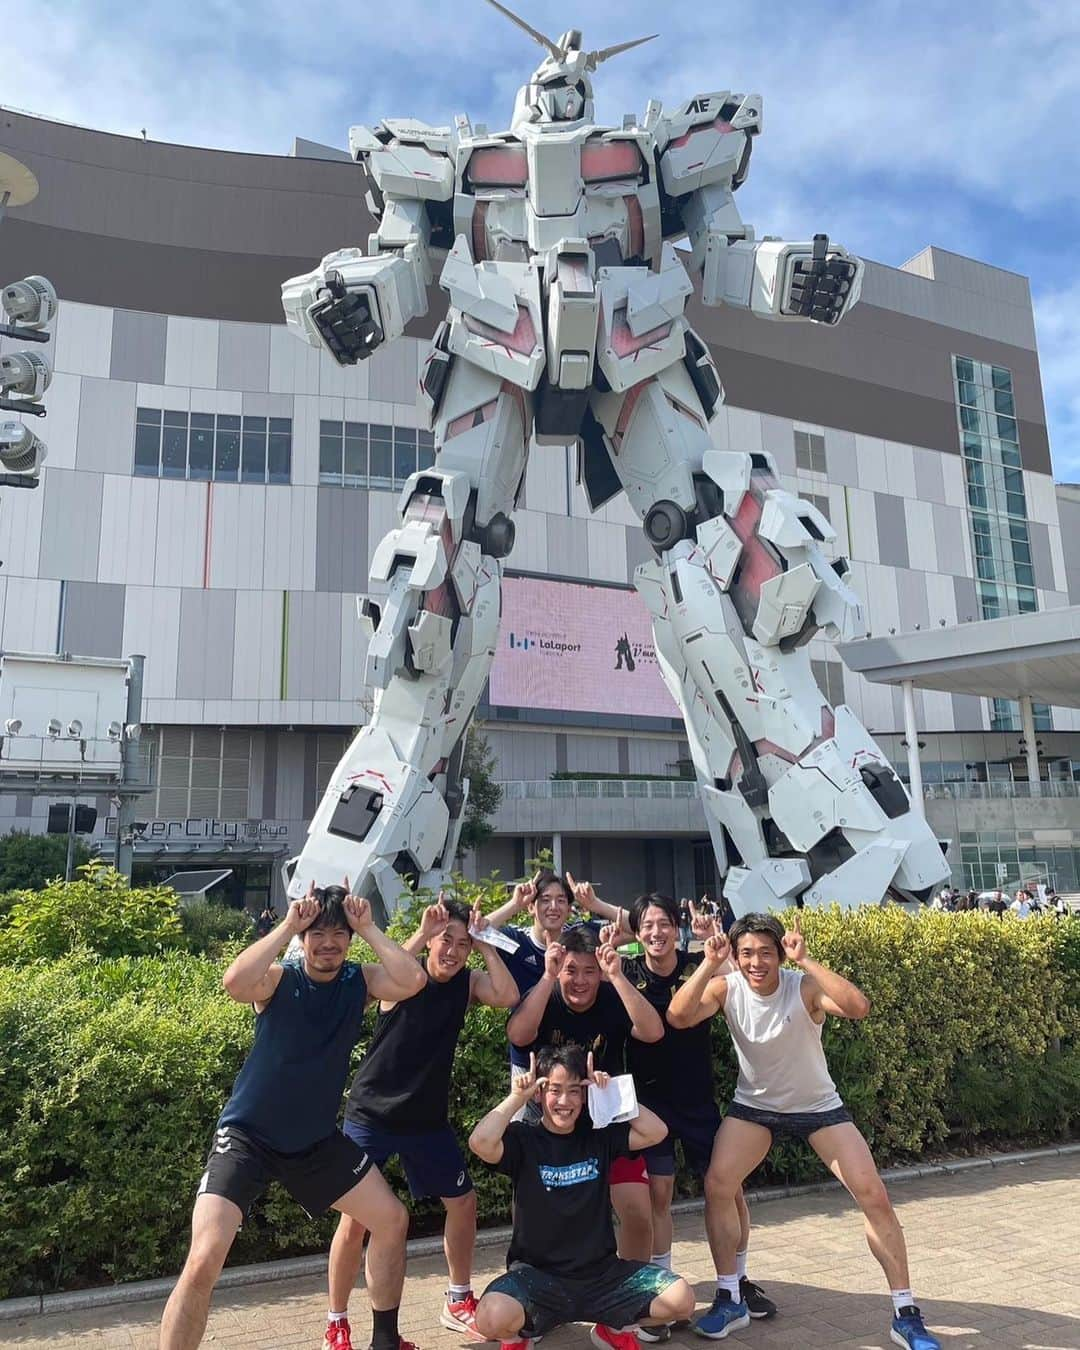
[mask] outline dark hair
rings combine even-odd
[[[639,895],[634,901],[628,910],[630,926],[635,934],[639,932],[640,925],[648,908],[655,907],[660,908],[676,928],[680,924],[679,905],[671,898],[656,892]]]
[[[782,943],[785,929],[778,919],[771,915],[759,913],[752,913],[743,916],[735,921],[728,934],[731,945],[732,952],[737,952],[738,944],[742,937],[749,934],[766,935],[772,938],[776,945],[779,956],[783,959],[785,955]]]
[[[468,907],[459,901],[446,899],[442,902],[448,913],[449,920],[462,923],[468,932],[470,922],[471,913]]]
[[[320,905],[320,913],[306,931],[312,931],[324,928],[341,928],[351,932],[352,931],[342,904],[348,892],[342,887],[335,884],[324,888],[315,888],[314,896]]]
[[[595,955],[599,944],[598,936],[594,929],[586,925],[582,924],[569,929],[562,938],[562,944],[567,954]]]
[[[586,1052],[575,1043],[567,1043],[556,1046],[544,1046],[537,1052],[537,1078],[549,1077],[554,1068],[561,1066],[570,1074],[582,1080],[587,1079],[588,1071]]]
[[[569,905],[573,906],[573,894],[568,883],[562,875],[549,868],[543,868],[539,870],[534,884],[537,899],[546,887],[553,884],[558,885],[562,890]]]

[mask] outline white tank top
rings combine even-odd
[[[781,967],[779,988],[770,996],[762,996],[752,991],[740,971],[726,976],[725,1015],[738,1057],[739,1073],[734,1098],[740,1104],[774,1112],[790,1113],[823,1112],[844,1105],[829,1073],[821,1042],[822,1027],[811,1019],[801,995],[803,972]]]

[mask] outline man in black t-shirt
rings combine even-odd
[[[665,1036],[657,1043],[629,1042],[628,1062],[638,1098],[665,1122],[668,1132],[662,1141],[646,1151],[652,1214],[652,1262],[670,1267],[672,1238],[671,1206],[676,1170],[675,1141],[680,1140],[687,1165],[696,1178],[704,1178],[722,1117],[715,1102],[711,1035],[707,1021],[684,1029],[672,1028],[665,1018],[674,994],[696,969],[702,956],[676,950],[680,910],[671,898],[654,892],[640,896],[628,909],[630,932],[642,943],[644,954],[624,963],[627,977],[664,1021]],[[774,1316],[777,1307],[745,1273],[751,1219],[741,1187],[736,1199],[741,1230],[737,1262],[741,1293],[754,1319]],[[694,937],[701,941],[713,935],[717,922],[690,903],[689,914]],[[651,1340],[655,1336],[647,1331],[642,1339]]]
[[[163,1313],[159,1350],[195,1350],[204,1334],[213,1288],[250,1205],[272,1180],[278,1180],[312,1217],[334,1208],[372,1230],[367,1257],[367,1285],[375,1317],[372,1350],[404,1350],[398,1331],[398,1313],[404,1274],[408,1216],[364,1150],[337,1131],[337,1115],[350,1055],[360,1035],[366,1002],[378,998],[407,1001],[421,990],[421,974],[414,961],[374,925],[368,900],[347,893],[347,883],[292,901],[282,922],[239,954],[222,977],[226,991],[235,1001],[254,1005],[255,1038],[219,1120],[192,1214],[192,1239],[187,1261]],[[345,960],[354,932],[375,951],[380,963],[360,965]],[[275,959],[294,936],[299,939],[303,961],[280,963]]]
[[[665,1032],[662,1019],[626,978],[618,952],[609,944],[601,944],[592,930],[580,927],[565,933],[562,943],[549,943],[546,949],[544,974],[511,1016],[507,1029],[511,1044],[527,1050],[574,1043],[593,1055],[598,1068],[610,1074],[625,1073],[628,1040],[659,1041]],[[645,1261],[651,1255],[651,1215],[646,1167],[641,1159],[620,1158],[613,1164],[610,1177],[611,1201],[620,1219],[620,1252],[625,1257]]]
[[[453,1058],[468,1007],[475,1004],[507,1009],[517,1002],[517,987],[495,948],[477,939],[475,943],[486,969],[468,970],[466,963],[475,946],[470,931],[482,932],[488,923],[482,915],[440,895],[437,903],[425,908],[419,928],[402,946],[415,957],[426,948],[424,988],[414,997],[402,1002],[381,1001],[374,1034],[348,1096],[344,1131],[381,1169],[392,1156],[400,1157],[413,1199],[440,1197],[446,1211],[444,1243],[449,1271],[449,1287],[439,1323],[474,1340],[482,1340],[473,1326],[476,1302],[470,1285],[476,1232],[476,1198],[466,1162],[447,1118]],[[329,1262],[330,1309],[323,1350],[352,1350],[347,1317],[348,1301],[362,1264],[364,1226],[343,1215],[331,1246]]]
[[[477,1124],[468,1142],[473,1152],[512,1180],[513,1228],[506,1273],[489,1284],[477,1306],[476,1325],[480,1334],[503,1343],[503,1350],[525,1350],[530,1340],[570,1321],[595,1321],[590,1337],[597,1350],[638,1350],[634,1327],[639,1322],[667,1323],[692,1315],[694,1292],[683,1279],[662,1267],[617,1257],[606,1179],[614,1159],[659,1142],[666,1127],[644,1106],[635,1120],[595,1130],[585,1108],[588,1082],[606,1085],[607,1074],[593,1072],[592,1059],[572,1044],[532,1053],[530,1071],[516,1078],[511,1094]],[[542,1115],[538,1124],[511,1119],[535,1095]]]

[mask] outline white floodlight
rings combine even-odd
[[[13,352],[0,357],[0,392],[19,395],[31,400],[40,398],[51,384],[52,370],[50,363],[42,353],[27,350]]]
[[[20,734],[22,727],[22,720],[18,718],[10,718],[5,721],[4,726],[5,734],[11,736],[16,736]]]
[[[83,723],[77,719],[73,719],[68,723],[67,730],[67,735],[72,738],[81,738],[83,731]]]
[[[110,740],[118,741],[121,737],[123,733],[123,728],[121,723],[117,721],[113,721],[108,724],[107,731],[107,735]]]
[[[30,428],[20,421],[13,419],[0,422],[0,464],[8,472],[34,474],[38,473],[47,455],[47,448],[44,442],[32,432]]]
[[[11,321],[31,330],[39,330],[47,325],[56,313],[58,302],[55,288],[46,278],[34,275],[5,286],[0,293],[0,303]]]
[[[60,736],[62,729],[62,724],[57,718],[50,718],[47,723],[45,730],[47,736],[54,739]]]

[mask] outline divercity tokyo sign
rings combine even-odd
[[[145,830],[140,837],[142,841],[187,842],[213,841],[255,843],[279,842],[288,838],[290,828],[288,822],[272,821],[241,821],[212,818],[187,818],[183,819],[158,819],[149,821]],[[105,836],[115,837],[117,821],[116,816],[109,816],[105,822]]]

